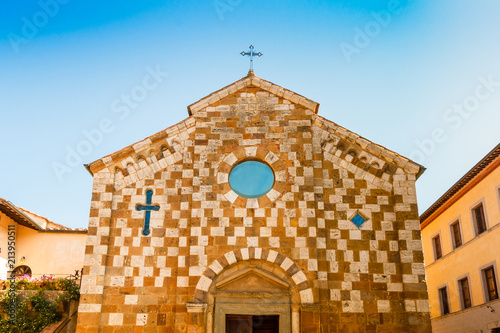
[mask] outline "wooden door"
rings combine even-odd
[[[266,315],[249,315],[227,314],[226,317],[226,333],[279,333],[279,315],[264,316]]]
[[[279,316],[277,315],[272,315],[270,316],[253,316],[252,319],[252,326],[253,330],[251,331],[254,333],[278,333],[279,331]]]
[[[226,317],[226,332],[229,333],[252,333],[252,316],[250,315],[237,315],[227,314]]]

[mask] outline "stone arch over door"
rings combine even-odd
[[[279,316],[279,329],[280,333],[300,332],[300,306],[314,303],[312,289],[305,275],[293,261],[273,250],[265,250],[258,248],[245,248],[229,252],[214,261],[204,273],[197,284],[195,296],[195,302],[188,305],[192,312],[201,310],[206,313],[206,332],[225,333],[225,321],[226,315],[252,315],[256,316],[271,315]]]

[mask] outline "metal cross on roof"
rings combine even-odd
[[[254,46],[252,45],[250,45],[249,50],[249,52],[242,51],[240,54],[243,56],[250,56],[250,71],[253,71],[253,58],[254,56],[258,56],[259,57],[263,55],[261,52],[254,52]]]

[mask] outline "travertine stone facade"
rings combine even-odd
[[[77,332],[224,332],[223,316],[227,313],[275,313],[280,316],[280,331],[295,332],[431,332],[415,188],[420,166],[317,115],[319,104],[250,74],[246,77],[212,94],[187,108],[191,116],[181,123],[89,165],[94,181]],[[276,180],[271,191],[261,198],[249,199],[238,196],[227,183],[232,166],[246,159],[260,160],[272,167]],[[160,210],[151,212],[151,234],[142,236],[145,212],[136,210],[137,204],[144,204],[146,189],[154,192],[152,203],[160,206]],[[349,220],[358,213],[368,219],[359,228]],[[248,291],[242,290],[240,285],[248,285]],[[237,284],[232,281],[254,281]]]

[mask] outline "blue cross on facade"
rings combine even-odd
[[[254,46],[252,45],[250,45],[249,50],[250,48],[249,52],[242,51],[240,54],[243,56],[249,56],[250,58],[250,71],[253,71],[253,58],[254,56],[258,56],[259,57],[263,55],[261,52],[254,52]]]
[[[146,205],[142,205],[140,204],[136,206],[136,210],[141,211],[145,211],[145,213],[144,228],[142,234],[147,237],[150,233],[150,217],[151,211],[157,211],[161,208],[160,207],[159,205],[152,205],[152,199],[153,191],[151,190],[147,190],[146,193]]]

